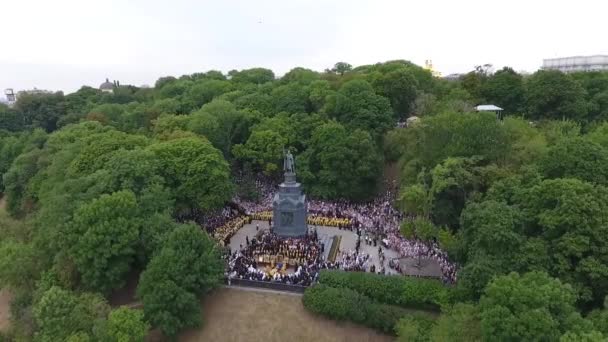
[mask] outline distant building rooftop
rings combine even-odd
[[[492,112],[501,111],[503,110],[503,108],[490,104],[488,105],[479,105],[474,108],[478,111],[488,111]]]
[[[589,71],[597,71],[608,70],[608,55],[592,55],[590,56],[576,56],[556,58],[544,59],[542,69],[549,70],[558,70],[566,73],[570,72]]]
[[[111,82],[110,83],[108,78],[106,78],[106,81],[100,85],[99,89],[103,91],[112,91],[114,87],[114,83]]]

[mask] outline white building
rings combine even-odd
[[[5,89],[4,93],[6,97],[6,103],[8,106],[12,106],[15,104],[16,100],[16,95],[13,90],[12,88],[9,88]]]
[[[549,70],[558,70],[566,73],[582,71],[608,71],[608,55],[595,55],[591,56],[579,56],[556,58],[548,59],[544,59],[542,69]]]
[[[486,104],[488,105],[479,105],[474,108],[478,112],[491,112],[495,114],[497,118],[497,119],[502,120],[502,116],[503,108],[490,104]]]
[[[115,85],[115,84],[111,82],[110,83],[108,78],[106,78],[106,81],[100,85],[99,89],[103,92],[108,92],[112,93],[114,89]]]

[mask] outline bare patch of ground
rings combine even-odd
[[[381,334],[369,329],[349,323],[336,322],[312,314],[305,310],[301,302],[301,296],[223,288],[213,293],[203,304],[203,317],[204,323],[202,328],[185,332],[180,336],[179,340],[184,342],[215,341],[219,342],[232,341],[296,342],[321,341],[335,342],[392,341],[392,337]]]
[[[12,298],[11,294],[6,289],[0,289],[0,331],[4,331],[9,328],[10,320],[10,302]],[[5,197],[0,197],[0,214],[4,214],[6,204]]]
[[[0,331],[4,331],[7,330],[10,324],[10,303],[12,296],[8,290],[2,289],[0,292]]]

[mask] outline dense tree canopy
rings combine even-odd
[[[108,340],[141,340],[149,328],[159,328],[169,337],[200,323],[202,315],[198,300],[220,283],[224,267],[219,250],[201,226],[183,223],[183,216],[213,212],[224,207],[235,192],[237,180],[254,184],[257,175],[273,182],[281,176],[283,151],[288,148],[296,157],[296,170],[308,196],[315,199],[362,201],[373,200],[385,183],[398,185],[396,206],[410,218],[400,231],[409,238],[441,247],[457,265],[457,281],[437,320],[417,316],[405,317],[394,326],[401,340],[600,340],[608,337],[605,296],[608,291],[607,189],[608,173],[608,72],[566,73],[542,70],[526,76],[506,67],[493,73],[491,64],[481,65],[457,80],[435,78],[431,72],[404,59],[354,67],[342,61],[322,72],[296,67],[279,77],[266,68],[205,72],[159,78],[152,88],[116,84],[110,93],[86,86],[73,93],[21,92],[14,107],[0,105],[0,194],[6,203],[6,213],[0,209],[0,285],[17,294],[12,309],[17,340],[65,341]],[[135,273],[141,273],[137,297],[144,303],[144,312],[123,308],[110,310],[103,296],[119,288]],[[389,331],[403,312],[368,301],[370,325]],[[504,117],[474,111],[474,105],[491,103],[505,108]],[[403,128],[397,123],[414,115],[419,118]]]
[[[576,297],[570,286],[562,284],[559,280],[553,279],[543,273],[532,272],[521,276],[514,273],[494,279],[488,286],[480,302],[480,312],[482,332],[485,339],[490,340],[532,340],[536,339],[557,340],[564,333],[570,330],[585,331],[591,327],[576,311],[574,305]]]
[[[307,186],[307,191],[313,195],[325,198],[337,198],[341,196],[357,200],[365,199],[369,194],[374,193],[377,185],[377,175],[381,166],[381,158],[378,154],[376,147],[369,133],[359,130],[349,133],[345,127],[338,123],[332,122],[323,125],[314,130],[307,151],[298,158],[299,173]]]

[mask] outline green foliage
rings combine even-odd
[[[589,331],[587,332],[568,332],[560,337],[559,341],[562,342],[602,342],[607,340],[601,332],[595,331]]]
[[[379,138],[391,125],[392,112],[389,101],[384,97],[376,94],[370,84],[363,80],[354,80],[346,83],[340,88],[336,94],[328,97],[325,110],[328,115],[342,123],[349,129],[359,129],[368,131],[375,138]]]
[[[110,340],[120,342],[143,341],[148,333],[149,325],[143,320],[143,312],[125,307],[122,307],[111,311],[108,317],[107,328],[106,334]]]
[[[401,226],[401,231],[402,235],[409,239],[418,239],[427,242],[431,241],[438,238],[439,230],[429,219],[422,217],[417,217],[412,221],[404,221]]]
[[[514,71],[512,68],[506,67],[491,75],[481,87],[480,92],[487,102],[503,108],[506,114],[516,114],[521,113],[524,109],[525,94],[522,76]]]
[[[398,321],[395,327],[395,331],[398,337],[398,342],[407,342],[411,341],[418,342],[426,342],[431,340],[429,334],[434,324],[433,320],[423,315],[406,315]]]
[[[69,252],[82,276],[82,283],[89,288],[102,292],[121,287],[123,283],[124,275],[128,272],[135,253],[135,246],[138,241],[141,228],[141,220],[137,215],[137,203],[134,193],[127,191],[123,191],[107,195],[103,195],[89,204],[82,205],[75,213],[73,222],[67,233],[70,248]]]
[[[185,225],[174,230],[168,237],[164,246],[160,252],[154,256],[141,276],[137,291],[137,297],[142,301],[146,319],[154,327],[160,328],[167,336],[175,336],[182,328],[199,326],[201,319],[200,307],[197,298],[219,285],[223,272],[223,265],[218,251],[210,237],[198,227],[190,225]]]
[[[211,209],[221,207],[232,195],[232,185],[229,178],[229,169],[227,163],[218,150],[214,148],[206,138],[182,138],[164,142],[157,143],[149,146],[149,150],[155,154],[159,164],[161,174],[164,178],[168,187],[172,190],[177,204],[187,208],[194,208]]]
[[[523,207],[524,217],[529,220],[527,229],[529,234],[541,237],[547,244],[550,260],[549,273],[563,281],[574,285],[578,292],[581,302],[600,303],[608,289],[608,255],[602,251],[606,250],[608,241],[602,237],[608,234],[606,222],[606,212],[608,204],[608,190],[601,186],[597,186],[574,179],[558,179],[554,180],[546,180],[531,188],[520,205]]]
[[[432,205],[433,197],[429,190],[426,189],[424,185],[418,184],[413,185],[404,187],[401,191],[400,197],[400,201],[404,212],[412,215],[421,216],[425,216],[429,214]]]
[[[335,320],[344,321],[350,321],[370,327],[386,333],[393,333],[393,329],[399,318],[405,315],[406,311],[400,308],[384,304],[376,303],[364,295],[352,290],[345,288],[336,288],[328,286],[324,284],[319,284],[311,287],[307,288],[302,299],[304,307],[314,313],[322,315]]]
[[[452,341],[457,342],[482,341],[479,311],[477,307],[470,304],[458,303],[441,315],[437,320],[430,332],[430,341]]]
[[[471,203],[463,212],[461,216],[461,240],[469,253],[468,258],[474,258],[475,254],[479,254],[504,258],[506,262],[512,262],[518,250],[524,239],[521,222],[521,215],[517,209],[509,206],[505,203],[490,200],[479,203]]]
[[[235,145],[232,151],[236,158],[248,163],[270,175],[279,173],[282,169],[281,159],[282,161],[283,150],[288,143],[287,139],[279,133],[271,130],[255,130],[250,136],[245,144],[241,144]]]
[[[26,243],[7,240],[0,242],[0,288],[10,288],[14,290],[22,290],[31,291],[33,283],[31,277],[39,272],[40,266],[37,262],[37,255],[33,245]]]
[[[546,273],[532,272],[521,276],[515,273],[495,278],[488,286],[480,302],[480,312],[482,332],[484,339],[491,340],[557,340],[565,332],[584,324],[582,319],[575,309],[576,296],[570,285],[562,283],[558,280],[551,278]]]
[[[526,89],[526,101],[529,114],[534,119],[557,119],[586,120],[587,116],[587,105],[585,101],[585,89],[569,75],[557,71],[547,70],[540,70],[533,74],[527,81],[525,85]]]
[[[366,132],[359,130],[348,132],[346,128],[337,122],[330,122],[315,129],[307,149],[297,160],[297,168],[306,188],[309,193],[322,198],[346,198],[356,200],[362,200],[370,198],[375,194],[381,170],[381,160],[371,136]]]
[[[114,131],[109,131],[102,133],[93,135],[87,138],[83,139],[83,144],[85,145],[78,155],[74,160],[70,166],[71,170],[76,174],[89,174],[101,169],[116,152],[120,150],[131,150],[143,147],[148,144],[148,140],[145,136],[127,134],[122,132]]]
[[[509,146],[509,137],[503,126],[498,122],[493,114],[487,113],[463,114],[449,113],[425,118],[422,123],[406,130],[402,130],[402,134],[408,136],[403,138],[408,144],[403,158],[408,161],[418,159],[423,167],[431,168],[448,157],[469,157],[478,156],[489,162],[502,160],[506,156]]]
[[[246,83],[261,84],[273,81],[275,77],[274,73],[271,70],[262,68],[253,68],[239,71],[234,70],[234,71],[229,72],[232,81],[236,83]]]
[[[248,137],[251,126],[259,121],[259,114],[254,112],[239,110],[231,103],[223,100],[215,100],[203,106],[199,111],[191,115],[187,126],[189,130],[208,138],[215,147],[222,151],[227,158],[231,156],[231,152],[233,144],[240,144],[244,143]]]
[[[0,131],[4,130],[12,132],[22,131],[25,127],[25,121],[18,111],[14,110],[3,104],[0,104]]]
[[[109,310],[108,306],[103,299],[99,296],[91,294],[82,294],[78,295],[62,289],[58,287],[50,287],[42,296],[38,302],[34,305],[33,312],[35,321],[39,329],[35,337],[35,341],[62,341],[67,340],[70,336],[78,334],[80,338],[75,340],[83,340],[83,338],[90,337],[96,331],[95,327],[99,325],[105,318]]]
[[[526,339],[598,340],[605,337],[606,315],[601,303],[608,290],[606,207],[608,200],[605,150],[608,140],[608,73],[596,72],[565,74],[545,70],[524,78],[508,67],[491,74],[489,65],[480,66],[457,82],[437,79],[427,70],[402,59],[357,67],[341,62],[322,73],[296,67],[277,80],[271,70],[259,68],[230,72],[227,77],[218,70],[158,79],[153,89],[117,85],[110,94],[87,86],[65,97],[62,93],[22,94],[14,108],[0,105],[0,187],[10,214],[24,221],[15,221],[0,212],[0,283],[18,295],[12,308],[16,329],[11,338],[70,341],[140,340],[146,329],[139,313],[130,311],[107,318],[107,308],[94,315],[81,307],[102,307],[85,295],[58,289],[93,289],[106,292],[121,285],[131,267],[145,270],[139,290],[149,322],[171,336],[201,320],[198,297],[217,285],[223,267],[210,239],[196,227],[181,227],[170,216],[194,209],[206,211],[223,206],[232,194],[228,160],[235,171],[263,172],[274,177],[281,173],[283,148],[290,148],[297,157],[297,172],[310,196],[335,199],[368,200],[376,193],[384,159],[401,168],[399,204],[404,213],[425,217],[403,227],[405,234],[436,242],[459,264],[457,285],[452,291],[436,283],[392,277],[369,280],[364,274],[330,286],[357,291],[340,299],[343,315],[350,310],[363,323],[388,333],[403,311],[387,305],[447,309],[437,323],[411,316],[395,326],[402,340],[481,340],[477,307],[460,303],[447,310],[453,300],[478,300],[487,285],[511,272],[542,271],[572,286],[578,308],[590,313],[584,322],[575,312],[564,319],[547,318],[538,307],[509,316],[497,311],[503,325],[520,327],[520,318],[530,322],[515,332]],[[484,102],[500,105],[510,117],[498,121],[492,113],[471,113],[474,105]],[[396,120],[412,114],[422,117],[414,126],[393,129]],[[50,309],[53,295],[75,316]],[[490,320],[489,308],[509,306],[496,300],[482,308]],[[365,305],[365,311],[351,305],[354,298]],[[51,327],[50,318],[57,318],[58,329]]]
[[[274,111],[279,112],[296,113],[309,112],[311,106],[309,102],[309,89],[297,83],[290,83],[290,84],[278,86],[270,94],[273,99],[273,103]]]
[[[57,129],[57,123],[60,118],[67,114],[65,110],[64,96],[62,92],[55,93],[50,93],[34,94],[24,93],[19,96],[15,106],[16,109],[22,116],[26,126],[37,128],[41,128],[47,132],[51,132]]]
[[[604,147],[584,138],[573,138],[569,139],[562,139],[548,149],[547,153],[539,162],[539,168],[547,178],[574,178],[601,185],[608,185],[608,171],[605,167],[608,163],[608,150]]]
[[[337,62],[331,70],[331,72],[337,73],[341,75],[345,75],[343,74],[352,70],[352,65],[348,63],[344,62]]]
[[[393,110],[397,117],[402,118],[407,117],[410,113],[417,95],[417,89],[418,83],[410,71],[404,68],[386,73],[373,81],[373,86],[379,94],[389,99]]]
[[[400,276],[384,276],[371,273],[332,271],[323,270],[320,275],[319,282],[325,285],[337,288],[354,290],[372,299],[381,303],[400,306],[406,308],[433,309],[437,309],[447,304],[451,300],[450,295],[450,290],[438,281],[420,278],[412,278]]]

